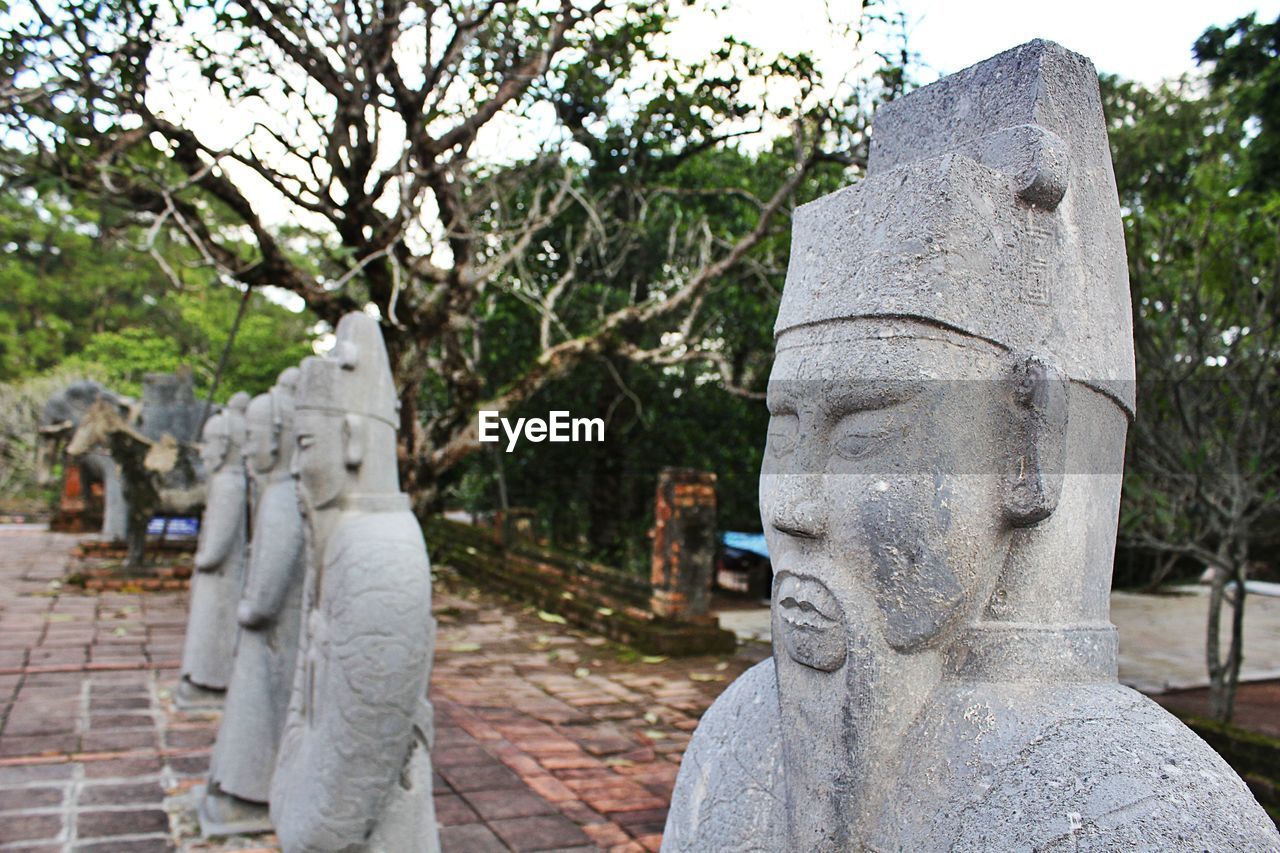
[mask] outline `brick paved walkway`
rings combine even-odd
[[[681,753],[701,713],[724,686],[767,649],[752,646],[730,659],[650,660],[471,589],[440,569],[435,612],[440,625],[432,695],[437,707],[436,800],[445,851],[656,850]],[[185,794],[205,774],[217,716],[177,713],[167,699],[176,681],[186,613],[186,593],[91,593],[59,588],[77,538],[28,527],[0,529],[0,850],[66,851],[232,850],[270,846],[272,838],[230,839],[212,845],[194,837]]]

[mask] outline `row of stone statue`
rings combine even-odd
[[[206,786],[197,792],[199,819],[205,836],[275,830],[285,851],[432,851],[438,848],[431,779],[432,710],[427,695],[434,641],[429,564],[421,529],[399,488],[395,454],[398,404],[378,323],[364,314],[351,314],[339,322],[334,350],[283,372],[272,390],[251,400],[240,394],[204,425],[200,451],[210,479],[196,553],[182,674],[174,702],[187,709],[221,705],[223,711]]]
[[[773,568],[773,655],[732,684],[701,720],[683,758],[662,843],[668,851],[1280,850],[1280,835],[1233,769],[1175,718],[1116,681],[1116,634],[1107,612],[1127,428],[1136,411],[1131,311],[1122,227],[1096,73],[1086,58],[1037,40],[890,103],[877,114],[866,179],[796,210],[790,264],[775,329],[776,353],[769,390],[771,418],[760,481],[760,510]],[[398,489],[395,464],[396,400],[376,322],[354,314],[339,324],[337,346],[240,412],[231,408],[205,428],[210,497],[199,549],[184,677],[187,692],[230,684],[202,811],[211,827],[264,800],[286,851],[431,851],[437,847],[428,754],[432,725],[426,694],[433,644],[428,563],[418,525]],[[235,655],[228,641],[247,534],[251,543]],[[239,456],[244,441],[258,485],[251,500]]]

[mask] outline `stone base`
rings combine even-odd
[[[269,817],[267,804],[243,800],[218,789],[201,785],[192,789],[192,797],[196,805],[201,834],[205,838],[236,835],[247,835],[267,833],[273,830]]]
[[[173,695],[174,705],[180,710],[221,710],[225,696],[225,690],[215,690],[199,686],[183,677]]]

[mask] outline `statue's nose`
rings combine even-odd
[[[826,534],[826,515],[821,478],[816,476],[781,476],[779,486],[780,493],[774,503],[770,521],[771,526],[777,531],[790,536],[809,539],[818,539]]]

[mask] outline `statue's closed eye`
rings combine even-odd
[[[770,418],[767,451],[774,456],[784,456],[790,453],[794,447],[798,436],[798,418],[795,414],[779,413]]]
[[[892,438],[905,433],[905,425],[899,428],[898,421],[891,409],[857,411],[847,414],[838,421],[832,431],[831,446],[835,453],[842,458],[850,461],[864,458],[876,452]]]

